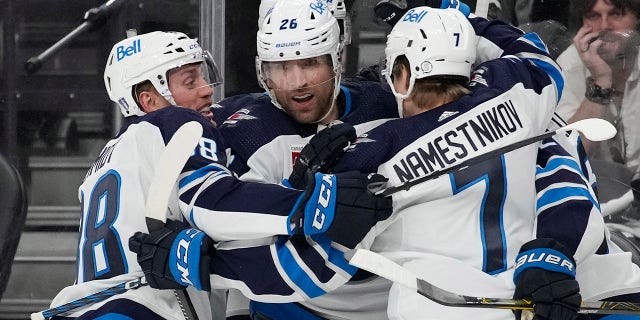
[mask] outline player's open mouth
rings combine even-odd
[[[205,105],[204,107],[200,108],[198,112],[202,115],[210,120],[213,120],[213,114],[211,110],[210,105]]]
[[[310,94],[309,92],[309,94],[294,96],[292,98],[295,102],[302,103],[310,101],[313,97],[313,94]]]

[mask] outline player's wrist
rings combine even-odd
[[[537,268],[565,274],[572,278],[575,278],[576,272],[576,264],[573,257],[565,246],[553,239],[539,238],[525,243],[521,248],[519,253],[516,258],[514,277],[514,282],[517,282],[518,276],[524,271],[531,268]]]

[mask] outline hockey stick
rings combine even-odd
[[[112,296],[123,293],[129,290],[138,288],[147,285],[147,283],[144,276],[125,282],[79,299],[75,300],[63,305],[45,310],[36,313],[32,313],[30,317],[31,320],[40,320],[49,319],[57,315],[62,314],[77,308],[102,301]]]
[[[388,196],[393,194],[402,190],[408,190],[415,185],[434,179],[446,174],[480,163],[497,156],[523,147],[540,141],[559,133],[575,130],[580,132],[588,139],[592,141],[601,141],[609,139],[615,136],[617,130],[612,124],[605,120],[597,118],[591,118],[582,120],[569,124],[554,131],[550,131],[540,135],[528,138],[482,154],[445,169],[435,171],[430,174],[407,181],[403,184],[376,191],[376,195]]]
[[[174,134],[164,150],[157,165],[149,189],[145,209],[145,217],[149,233],[150,232],[160,229],[165,225],[168,205],[171,193],[182,170],[189,157],[191,156],[202,135],[203,129],[201,125],[195,121],[191,121],[182,125]],[[178,301],[183,314],[186,320],[199,320],[186,289],[180,290],[173,290]],[[175,138],[175,143],[169,149],[169,145],[173,143]]]
[[[476,1],[476,6],[474,14],[480,17],[487,18],[489,5],[490,0],[480,0]]]
[[[445,290],[417,277],[414,273],[379,254],[366,250],[358,249],[345,254],[350,264],[407,287],[415,290],[421,295],[435,302],[446,306],[459,307],[488,308],[494,308],[516,310],[534,310],[532,301],[524,299],[492,298],[461,295]],[[583,301],[580,307],[579,313],[609,314],[640,315],[640,303],[627,302]]]
[[[181,171],[202,135],[202,127],[197,121],[191,121],[181,126],[174,134],[164,149],[156,166],[153,179],[150,184],[146,205],[146,217],[149,230],[163,226],[166,219],[166,210],[171,192]],[[120,284],[59,306],[31,314],[31,319],[49,319],[54,316],[59,315],[80,307],[99,302],[118,294],[147,285],[144,276]],[[186,297],[177,297],[181,301],[191,302]],[[185,317],[187,317],[187,313],[184,309]]]

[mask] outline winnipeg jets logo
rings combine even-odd
[[[488,86],[487,80],[483,78],[483,74],[484,74],[486,70],[485,67],[481,67],[472,73],[469,86],[472,87],[478,84],[484,85],[485,87]]]
[[[438,121],[439,122],[440,122],[446,119],[459,113],[458,111],[453,111],[455,112],[449,111],[445,111],[439,116]]]
[[[369,138],[367,133],[365,133],[358,137],[357,137],[356,141],[350,144],[344,149],[346,153],[347,152],[350,152],[356,148],[357,146],[358,145],[362,143],[367,143],[376,142],[376,140]]]
[[[224,124],[233,125],[233,124],[237,124],[238,121],[243,120],[251,120],[256,119],[258,118],[248,114],[251,112],[247,109],[240,109],[235,113],[227,118],[224,122]]]

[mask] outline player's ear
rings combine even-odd
[[[146,114],[151,112],[167,106],[167,101],[153,90],[143,91],[139,93],[138,100],[140,104],[141,108]]]

